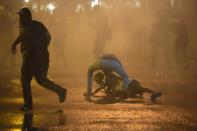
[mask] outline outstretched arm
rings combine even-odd
[[[104,88],[100,87],[96,89],[92,94],[93,95],[94,95],[102,89]]]
[[[88,72],[88,76],[87,81],[88,79],[87,84],[87,96],[89,96],[89,98],[92,94],[92,83],[93,75],[94,71],[95,71],[101,68],[98,60],[97,62],[96,62],[89,67]]]
[[[12,53],[15,54],[16,54],[17,50],[16,49],[17,45],[20,43],[22,38],[21,35],[19,35],[12,45],[11,50]]]
[[[14,55],[17,51],[16,48],[16,46],[27,38],[30,34],[30,32],[28,28],[21,28],[20,30],[20,34],[19,35],[12,45],[12,46],[11,50]]]
[[[95,90],[92,94],[93,95],[94,95],[102,89],[106,88],[105,87],[105,83],[103,81],[100,85],[100,87]]]

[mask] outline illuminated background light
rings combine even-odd
[[[55,6],[51,3],[50,2],[47,6],[47,9],[51,11],[53,11],[55,8]]]
[[[91,2],[91,6],[92,8],[95,7],[95,6],[100,4],[100,1],[98,0],[92,0]]]
[[[30,1],[28,0],[24,0],[25,3],[28,3]]]

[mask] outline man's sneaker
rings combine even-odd
[[[151,98],[150,98],[152,102],[155,102],[156,99],[162,95],[162,93],[160,91],[159,93],[155,93],[151,95]]]
[[[67,89],[63,89],[59,94],[59,99],[60,103],[63,103],[65,101],[67,94]]]
[[[18,108],[20,111],[30,111],[34,109],[31,107],[22,106]]]

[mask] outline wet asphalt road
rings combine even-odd
[[[195,131],[197,130],[197,113],[196,90],[188,92],[184,91],[184,87],[180,88],[180,84],[173,83],[173,91],[170,86],[165,84],[160,84],[163,82],[157,82],[157,90],[162,90],[164,94],[157,104],[151,103],[147,94],[144,99],[130,99],[120,102],[106,102],[101,99],[101,94],[94,98],[92,103],[85,101],[83,94],[85,90],[85,81],[80,79],[57,79],[56,81],[67,87],[68,91],[68,96],[66,102],[62,104],[58,103],[58,99],[56,95],[46,90],[33,82],[34,111],[30,112],[21,112],[16,109],[22,104],[21,92],[19,80],[18,79],[7,82],[3,86],[8,88],[4,90],[1,89],[0,110],[0,130],[20,131],[24,128],[43,131],[48,130],[54,131],[75,130],[83,131],[84,130],[93,131],[114,130],[121,131],[132,130],[137,131],[148,130],[146,131],[155,130],[168,131],[173,130],[178,131],[182,130]],[[152,86],[151,82],[147,81],[142,83],[149,87]]]

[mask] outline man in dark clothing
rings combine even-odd
[[[48,79],[47,76],[49,64],[49,57],[48,46],[50,42],[51,38],[51,37],[48,31],[45,26],[41,23],[37,21],[32,20],[31,13],[31,11],[27,8],[23,8],[18,12],[19,16],[20,20],[19,19],[20,25],[20,33],[18,37],[13,44],[11,50],[14,55],[17,52],[16,47],[20,42],[21,44],[21,50],[23,57],[23,59],[21,71],[21,79],[23,91],[24,105],[20,109],[25,111],[33,109],[32,97],[31,88],[31,81],[33,77],[34,76],[37,82],[41,85],[47,89],[52,91],[58,94],[60,102],[64,102],[66,97],[66,89],[62,88],[61,86],[57,85]]]

